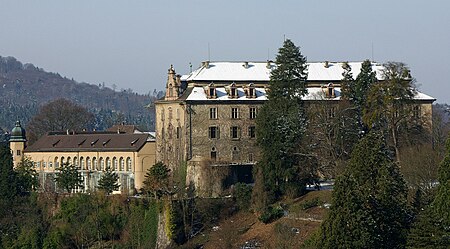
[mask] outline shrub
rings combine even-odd
[[[322,201],[317,198],[317,197],[310,200],[308,200],[301,204],[301,208],[304,210],[306,210],[310,208],[318,206],[322,204]]]
[[[252,193],[252,188],[250,185],[243,183],[237,183],[234,188],[233,196],[235,199],[237,205],[240,210],[248,210],[250,206],[251,197]]]
[[[284,212],[282,208],[281,207],[277,207],[273,208],[274,207],[269,206],[260,216],[258,219],[262,222],[266,224],[270,223],[280,218],[284,215]]]

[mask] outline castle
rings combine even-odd
[[[260,157],[256,141],[255,123],[259,108],[266,102],[271,71],[276,65],[272,61],[260,62],[216,62],[204,61],[199,68],[185,75],[177,75],[173,67],[169,67],[164,98],[155,102],[156,120],[156,136],[133,129],[118,127],[106,132],[52,132],[41,138],[33,146],[26,147],[25,132],[18,122],[12,132],[10,143],[15,165],[25,156],[30,157],[40,175],[41,185],[47,188],[55,188],[53,179],[56,167],[66,161],[79,166],[84,179],[84,187],[75,191],[87,191],[94,188],[107,166],[120,174],[121,192],[130,193],[142,187],[146,170],[160,160],[173,171],[186,169],[187,183],[194,187],[199,195],[214,196],[219,194],[236,182],[252,182],[252,168]],[[325,62],[308,63],[307,95],[303,97],[306,104],[317,103],[327,103],[331,117],[335,107],[341,100],[341,90],[340,85],[345,67],[351,66],[353,75],[359,75],[362,62]],[[432,104],[436,99],[417,91],[411,103],[415,116],[427,120],[426,125],[431,126]],[[383,81],[382,73],[383,65],[376,63],[372,63],[372,69],[376,74],[378,80]]]
[[[180,167],[180,165],[187,164],[187,182],[193,184],[199,194],[210,195],[215,195],[236,182],[252,182],[252,167],[258,160],[260,156],[256,143],[255,122],[259,109],[267,99],[266,94],[268,90],[271,71],[276,66],[272,61],[260,62],[215,62],[205,61],[198,69],[186,75],[176,75],[175,71],[172,66],[168,72],[165,98],[156,102],[156,138],[157,160],[163,162],[173,169]],[[340,84],[343,77],[344,67],[351,66],[353,75],[358,75],[360,71],[362,62],[326,62],[308,63],[307,95],[303,98],[307,104],[327,102],[331,117],[335,107],[341,99],[341,91]],[[432,104],[436,99],[417,91],[412,103],[415,116],[422,117],[431,124]],[[383,81],[382,73],[383,65],[376,63],[372,63],[372,69],[376,74],[378,80]]]

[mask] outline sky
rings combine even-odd
[[[405,1],[379,0],[375,1],[355,0],[285,0],[281,1],[247,0],[208,1],[204,0],[123,0],[0,0],[0,56],[12,56],[24,63],[31,63],[50,72],[56,72],[80,82],[117,86],[117,90],[130,88],[139,93],[146,93],[164,89],[168,70],[172,63],[178,74],[188,74],[190,62],[195,70],[203,60],[220,61],[264,61],[274,58],[285,37],[290,39],[298,46],[309,61],[360,61],[373,58],[376,62],[399,61],[406,63],[416,79],[419,90],[436,98],[438,103],[450,103],[450,62],[450,24],[450,0],[413,0]]]

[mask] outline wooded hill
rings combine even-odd
[[[123,89],[117,91],[105,86],[105,83],[97,85],[89,84],[84,82],[80,83],[74,80],[64,77],[57,73],[47,72],[43,69],[28,63],[24,64],[13,57],[4,57],[0,56],[0,106],[2,110],[0,113],[0,130],[9,131],[14,125],[16,120],[19,119],[25,127],[32,116],[36,114],[40,106],[50,101],[60,98],[65,98],[77,104],[84,106],[95,115],[96,120],[93,128],[97,130],[102,130],[107,128],[114,124],[125,122],[125,123],[138,125],[141,129],[150,130],[154,130],[154,113],[145,107],[163,93],[155,91],[144,95],[135,93],[130,89]]]

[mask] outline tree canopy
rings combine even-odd
[[[338,177],[334,187],[331,208],[327,218],[322,225],[319,248],[402,248],[405,243],[408,220],[407,203],[407,187],[399,171],[399,167],[392,159],[383,136],[378,133],[371,132],[360,140],[353,151],[351,158],[342,176]]]
[[[31,143],[37,140],[41,136],[50,131],[80,130],[89,128],[94,120],[94,116],[87,109],[68,100],[62,98],[47,103],[40,108],[38,113],[33,117],[27,126],[28,134],[29,134],[28,138]]]
[[[307,66],[306,59],[301,53],[299,47],[295,46],[293,42],[287,39],[279,50],[276,60],[276,68],[271,71],[270,82],[268,93],[268,100],[261,108],[258,115],[256,123],[257,143],[261,150],[262,157],[255,168],[255,177],[261,179],[256,179],[256,184],[262,184],[264,187],[264,192],[271,196],[268,200],[273,200],[288,192],[299,192],[305,184],[303,177],[308,174],[303,174],[304,169],[299,164],[299,148],[306,126],[306,116],[302,98],[306,93]],[[259,198],[266,199],[263,197],[257,197],[263,193],[258,194],[254,193],[254,198]],[[254,199],[254,203],[259,202]],[[261,188],[255,187],[256,190]]]
[[[65,190],[69,193],[74,189],[78,187],[82,187],[83,179],[80,172],[78,171],[78,167],[75,166],[68,163],[63,163],[61,166],[56,169],[57,171],[55,180],[59,186],[61,188]]]
[[[119,178],[119,175],[115,172],[112,171],[110,167],[107,167],[105,172],[104,173],[101,177],[98,183],[98,189],[105,191],[108,195],[112,193],[113,191],[117,191],[119,189],[120,185],[118,182]]]

